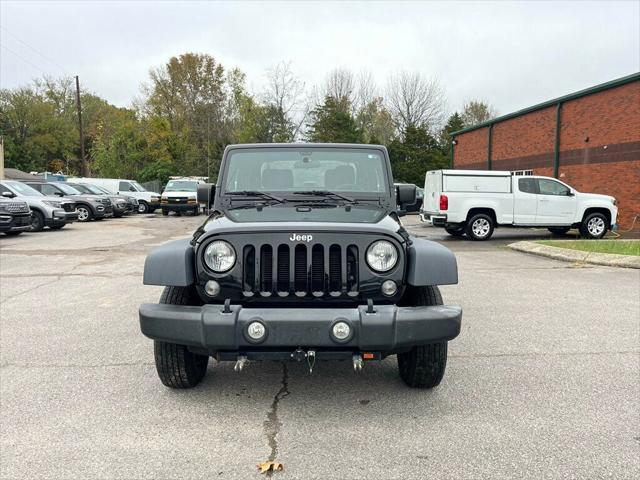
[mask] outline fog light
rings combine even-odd
[[[394,296],[397,291],[397,287],[396,283],[392,280],[387,280],[382,283],[381,289],[382,293],[387,296]]]
[[[247,329],[247,333],[250,338],[254,340],[258,340],[262,339],[265,335],[266,331],[265,326],[260,322],[255,321],[255,322],[250,323]]]
[[[350,335],[350,329],[349,325],[345,322],[340,321],[334,324],[332,331],[334,337],[339,340],[343,340],[347,339]]]
[[[217,296],[220,292],[220,285],[217,281],[213,280],[210,280],[206,282],[205,287],[205,291],[207,295],[213,297]]]

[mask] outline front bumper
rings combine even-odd
[[[31,212],[26,214],[14,214],[12,219],[8,222],[3,222],[3,227],[1,231],[19,232],[28,231],[31,229]]]
[[[188,306],[161,304],[143,304],[138,311],[142,333],[151,339],[202,348],[213,351],[266,350],[281,347],[289,348],[304,347],[350,350],[372,350],[386,352],[405,349],[413,346],[454,339],[459,334],[461,326],[462,310],[457,306],[435,306],[401,307],[390,305],[374,306],[374,313],[368,313],[368,307],[312,309],[308,308],[244,308],[238,305],[231,305],[227,314],[222,305]],[[257,320],[265,326],[266,334],[262,342],[251,341],[246,333],[248,325]],[[344,341],[339,341],[332,336],[332,326],[339,321],[347,322],[351,328],[351,336]]]
[[[78,217],[77,211],[69,212],[62,209],[55,209],[52,213],[51,218],[45,218],[45,225],[50,227],[51,226],[56,226],[63,225],[77,221]]]
[[[183,203],[178,204],[176,203],[162,203],[161,206],[162,211],[166,211],[183,212],[192,211],[199,207],[198,203],[189,203],[191,204]]]

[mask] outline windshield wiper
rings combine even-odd
[[[354,204],[359,203],[355,199],[338,193],[325,190],[312,190],[308,191],[296,191],[292,194],[299,195],[303,195],[323,197],[335,197]]]
[[[244,190],[245,191],[240,191],[226,192],[226,195],[235,196],[258,197],[268,199],[275,201],[279,203],[283,203],[286,201],[279,197],[269,194],[265,192],[258,191]]]

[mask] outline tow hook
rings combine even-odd
[[[355,372],[358,372],[362,370],[363,366],[363,360],[361,355],[357,354],[356,354],[352,356],[353,367]]]
[[[306,352],[299,347],[290,355],[292,359],[298,362],[303,362],[306,358],[309,368],[309,372],[313,374],[313,370],[316,360],[316,352],[313,350],[309,350]]]
[[[234,371],[239,372],[241,372],[248,361],[246,356],[238,356],[236,362],[234,366]]]

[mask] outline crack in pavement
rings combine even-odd
[[[274,397],[266,419],[263,424],[264,432],[268,442],[271,451],[268,460],[274,462],[278,454],[278,445],[277,436],[282,426],[278,416],[278,407],[281,400],[290,394],[288,387],[288,378],[289,380],[287,364],[283,362],[282,364],[283,370],[283,375],[280,388]],[[273,472],[269,471],[266,475],[270,478],[272,476]]]
[[[55,278],[51,281],[36,285],[25,290],[6,297],[2,298],[2,302],[6,302],[14,299],[20,296],[34,291],[45,286],[53,284],[61,279],[61,274],[56,274]]]

